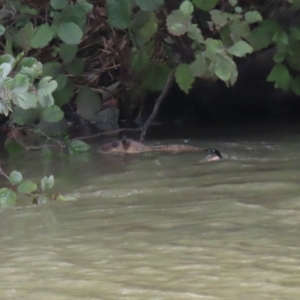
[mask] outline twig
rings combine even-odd
[[[72,141],[79,140],[85,140],[98,137],[101,136],[107,135],[111,135],[125,131],[129,131],[133,132],[142,130],[139,128],[138,128],[122,128],[117,130],[106,132],[104,132],[92,135],[87,136],[83,136],[72,139]]]
[[[153,110],[152,113],[146,122],[141,129],[140,141],[144,141],[144,138],[146,134],[146,132],[149,126],[156,116],[158,112],[160,106],[163,100],[167,94],[171,86],[174,76],[177,66],[171,70],[171,71],[168,77],[164,88],[162,92],[158,98],[157,99]]]
[[[10,181],[10,179],[8,175],[4,172],[0,164],[0,175],[4,176],[4,177]]]
[[[65,143],[62,142],[52,138],[47,135],[41,130],[39,130],[39,133],[45,137],[47,139],[44,145],[48,146],[50,146],[45,144],[49,141],[47,140],[51,140],[56,143],[62,148],[66,147],[65,146]]]
[[[47,140],[46,141],[44,144],[45,145],[32,146],[28,146],[19,139],[13,130],[11,131],[14,139],[16,142],[27,150],[32,151],[38,151],[46,147],[55,147],[55,145],[47,145],[46,143],[50,140],[54,141],[61,149],[65,147],[65,145],[61,142],[54,139],[46,135],[43,131],[39,130],[39,133],[45,137],[46,137]],[[1,170],[0,170],[0,174],[4,175],[1,172]]]

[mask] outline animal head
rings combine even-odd
[[[210,156],[209,160],[218,160],[222,159],[222,155],[219,150],[218,150],[214,148],[210,148],[208,149],[204,149],[209,155]]]

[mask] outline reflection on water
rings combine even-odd
[[[214,142],[203,142],[203,146],[212,146],[224,151],[225,160],[217,163],[204,163],[197,154],[178,154],[174,155],[146,154],[131,156],[92,155],[92,162],[61,160],[54,161],[50,164],[40,160],[34,171],[28,167],[37,159],[29,154],[27,160],[21,164],[11,161],[8,167],[13,168],[17,166],[29,176],[37,176],[53,174],[57,177],[57,189],[78,195],[79,201],[65,203],[59,202],[33,207],[24,201],[18,207],[1,211],[0,244],[1,253],[0,260],[0,299],[222,299],[226,300],[255,299],[300,299],[300,241],[299,237],[300,213],[300,164],[299,145],[290,141],[244,141],[224,142],[219,140]]]

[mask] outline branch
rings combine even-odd
[[[85,140],[98,137],[101,136],[109,135],[113,135],[124,131],[127,131],[134,132],[142,130],[139,128],[122,128],[113,131],[103,132],[97,134],[86,136],[77,137],[72,139],[72,141],[79,140]]]
[[[4,176],[10,183],[10,178],[9,177],[3,170],[0,164],[0,175]]]
[[[156,116],[158,112],[160,106],[163,100],[166,96],[171,86],[174,76],[177,66],[171,70],[171,71],[168,77],[164,88],[162,92],[158,98],[157,99],[153,110],[152,113],[146,122],[141,129],[140,141],[143,141],[146,134],[146,132],[149,126]]]

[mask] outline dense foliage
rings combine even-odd
[[[3,0],[0,5],[0,114],[9,117],[9,125],[25,126],[30,125],[48,135],[66,135],[65,108],[74,109],[81,118],[93,122],[98,122],[108,116],[100,112],[109,106],[107,101],[116,96],[130,113],[130,108],[141,106],[141,100],[146,91],[163,91],[168,77],[175,69],[175,78],[178,85],[185,93],[189,92],[197,78],[223,81],[229,87],[236,83],[238,76],[237,61],[252,53],[272,48],[277,49],[274,58],[274,66],[267,79],[274,83],[275,87],[293,91],[300,96],[300,27],[299,18],[300,0],[186,0],[180,1],[166,0],[25,0]],[[70,153],[85,151],[90,147],[79,141],[65,141]]]
[[[10,185],[9,187],[0,189],[0,205],[10,205],[14,204],[17,198],[17,194],[24,194],[30,196],[32,199],[33,203],[40,203],[45,202],[51,198],[58,198],[60,195],[48,195],[44,193],[47,190],[52,188],[54,184],[54,177],[52,176],[42,178],[40,182],[40,191],[38,191],[38,185],[34,182],[30,180],[24,180],[22,174],[17,171],[13,171],[8,175],[4,173],[0,166],[0,174],[4,176],[8,181]]]
[[[197,77],[223,80],[229,87],[236,82],[238,74],[235,58],[241,58],[253,52],[276,46],[277,52],[274,58],[275,65],[268,78],[276,87],[286,90],[292,89],[295,93],[300,94],[299,82],[300,58],[300,25],[293,21],[300,6],[300,0],[277,1],[199,0],[172,1],[164,0],[118,0],[96,1],[79,0],[75,1],[61,0],[41,1],[29,0],[25,1],[11,0],[3,3],[1,11],[2,24],[0,28],[2,47],[0,92],[1,100],[0,113],[7,115],[11,112],[11,122],[22,126],[37,120],[44,122],[59,122],[64,116],[62,107],[70,102],[73,96],[77,93],[76,103],[79,115],[91,121],[100,119],[98,113],[106,97],[105,92],[110,85],[119,81],[129,88],[132,99],[140,97],[145,90],[162,90],[171,69],[176,66],[176,81],[182,90],[188,93]],[[289,21],[282,19],[286,14],[290,16]],[[117,86],[113,86],[112,93],[116,90]]]

